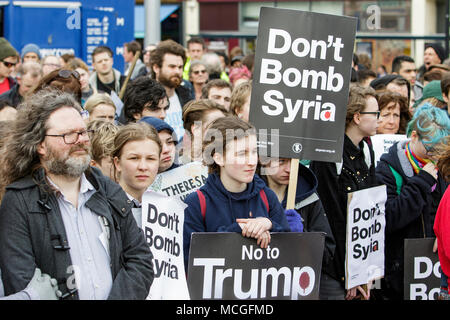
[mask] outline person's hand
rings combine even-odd
[[[433,247],[433,253],[436,253],[438,250],[438,242],[436,237]]]
[[[272,227],[272,223],[268,218],[262,217],[257,217],[259,218],[240,219],[236,219],[237,224],[238,223],[242,230],[242,235],[245,237],[253,238],[258,239],[264,232],[269,231]]]
[[[432,175],[435,180],[439,179],[438,178],[437,173],[437,169],[435,165],[432,163],[430,162],[426,164],[422,169],[431,175]]]
[[[57,280],[53,278],[46,274],[41,274],[41,270],[38,268],[36,268],[33,277],[27,287],[27,288],[34,290],[38,295],[41,300],[58,300],[62,295],[61,291],[58,291]]]
[[[367,286],[367,293],[361,286],[357,286],[347,290],[347,294],[345,298],[347,300],[352,300],[359,297],[361,294],[364,300],[369,300],[370,298],[370,288],[371,287]]]
[[[303,225],[301,216],[299,215],[295,209],[287,209],[289,210],[285,210],[285,215],[291,230],[291,232],[303,232]]]
[[[258,245],[263,249],[267,248],[271,240],[270,232],[269,231],[265,231],[265,232],[261,234],[261,236],[257,238],[257,245]]]

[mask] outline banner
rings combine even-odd
[[[420,239],[405,239],[404,262],[404,300],[437,300],[440,290],[440,283],[441,271],[438,253],[433,253],[434,238],[424,238]]]
[[[188,278],[189,291],[192,299],[274,299],[311,300],[319,298],[319,286],[324,245],[324,233],[272,233],[270,245],[265,249],[260,248],[254,239],[247,238],[238,233],[192,233],[189,261]]]
[[[154,257],[153,262],[155,277],[147,299],[154,300],[170,299],[171,300],[185,300],[189,298],[184,266],[183,241],[184,210],[186,205],[177,199],[169,199],[168,197],[152,192],[146,191],[143,196],[142,209],[142,226],[147,244],[148,244]]]
[[[382,278],[384,275],[384,264],[385,258],[384,254],[385,238],[385,204],[387,197],[386,186],[382,185],[357,191],[349,194],[347,216],[346,255],[345,267],[346,275],[346,290],[356,286],[366,284],[373,280]]]
[[[396,142],[405,140],[409,139],[405,136],[407,135],[395,134],[379,134],[375,135],[370,137],[370,138],[372,142],[372,146],[374,151],[375,159],[375,165],[378,165],[378,161],[379,162],[382,155],[383,154],[388,152],[390,147]]]
[[[153,183],[148,189],[149,191],[153,191],[169,197],[175,197],[183,201],[190,193],[194,192],[206,183],[206,181],[208,174],[208,168],[200,162],[192,162],[174,169],[158,174]]]
[[[342,160],[345,121],[357,19],[352,17],[338,16],[304,11],[262,7],[260,13],[250,108],[250,121],[258,130],[258,141],[259,153],[267,156],[338,162]]]

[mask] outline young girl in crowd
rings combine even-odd
[[[448,187],[441,200],[437,211],[433,228],[436,236],[437,246],[441,270],[441,291],[438,300],[450,300],[450,296],[448,292],[448,275],[450,275],[450,198],[450,190]],[[438,168],[443,178],[448,182],[450,181],[450,140],[448,136],[440,146],[439,151],[439,159],[437,163]]]
[[[324,276],[327,284],[326,290],[328,299],[354,299],[360,292],[367,300],[370,296],[360,286],[349,289],[345,295],[345,275],[344,268],[345,264],[346,240],[347,205],[348,193],[378,185],[375,175],[374,153],[372,147],[363,139],[376,134],[379,114],[375,91],[371,88],[365,88],[359,85],[352,85],[350,89],[347,109],[343,152],[343,162],[337,164],[333,163],[313,161],[309,166],[319,180],[317,191],[322,202],[336,242],[336,248],[330,270],[331,277]]]
[[[185,201],[188,206],[185,210],[184,233],[184,255],[186,269],[189,259],[189,251],[192,232],[240,232],[244,237],[255,238],[259,246],[266,248],[270,241],[270,232],[290,231],[283,209],[274,192],[267,187],[262,179],[255,175],[258,159],[255,128],[239,118],[231,116],[217,119],[208,127],[203,146],[204,154],[203,161],[208,167],[209,174],[205,185],[196,193],[190,194]]]
[[[114,180],[112,159],[111,154],[114,149],[114,140],[119,128],[112,123],[101,120],[95,120],[88,123],[87,128],[93,132],[90,134],[91,146],[91,166],[94,166],[100,169],[104,175]]]
[[[384,295],[390,299],[403,299],[404,239],[413,238],[434,237],[433,229],[434,219],[439,203],[448,185],[438,171],[434,161],[436,154],[434,147],[450,134],[450,121],[445,111],[430,105],[424,105],[417,110],[408,125],[406,135],[411,139],[396,143],[381,158],[376,170],[376,175],[379,183],[387,185],[387,201],[385,205],[386,226],[385,231],[385,282],[386,286],[383,290]]]
[[[327,268],[334,254],[335,248],[335,241],[321,201],[316,191],[318,183],[316,176],[305,166],[299,163],[295,201],[295,210],[288,210],[285,212],[292,232],[321,232],[325,233],[325,245],[322,263],[322,274],[327,273]],[[290,179],[291,159],[287,158],[271,158],[261,167],[259,175],[265,181],[269,188],[275,192],[283,208],[286,209],[287,203],[287,192]],[[320,299],[326,299],[326,290],[319,290]],[[326,287],[326,279],[330,276],[322,277],[320,283],[321,287]],[[295,228],[297,219],[300,219],[301,228]]]
[[[115,179],[120,185],[134,204],[135,208],[141,208],[142,197],[144,193],[154,180],[158,171],[160,160],[161,146],[161,142],[155,129],[151,126],[145,123],[133,123],[121,127],[114,140],[114,148],[112,155],[115,171]],[[133,214],[139,227],[141,227],[141,210],[133,210]]]

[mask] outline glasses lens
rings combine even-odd
[[[6,62],[8,61],[2,61],[4,65],[8,68],[9,68],[16,65],[16,63]]]
[[[78,139],[78,132],[73,132],[64,135],[64,140],[66,144],[74,144]]]

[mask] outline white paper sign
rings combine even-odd
[[[407,140],[407,139],[406,135],[398,134],[378,134],[376,135],[371,137],[375,158],[375,165],[377,165],[382,155],[383,154],[388,152],[390,147],[396,142],[400,141]]]
[[[158,174],[153,183],[147,190],[171,197],[175,197],[183,201],[191,193],[195,191],[205,184],[208,174],[208,168],[200,162],[192,162],[174,169]]]
[[[345,262],[346,282],[346,290],[359,285],[363,285],[373,280],[384,277],[384,262],[385,258],[384,254],[385,238],[385,203],[387,198],[386,189],[386,185],[360,190],[349,194],[347,217],[346,256]]]
[[[149,292],[148,300],[183,300],[190,299],[187,284],[184,266],[183,241],[184,210],[186,206],[182,201],[164,196],[150,191],[146,191],[143,196],[142,209],[142,226],[147,244],[148,244],[154,257],[153,262],[155,277]]]

